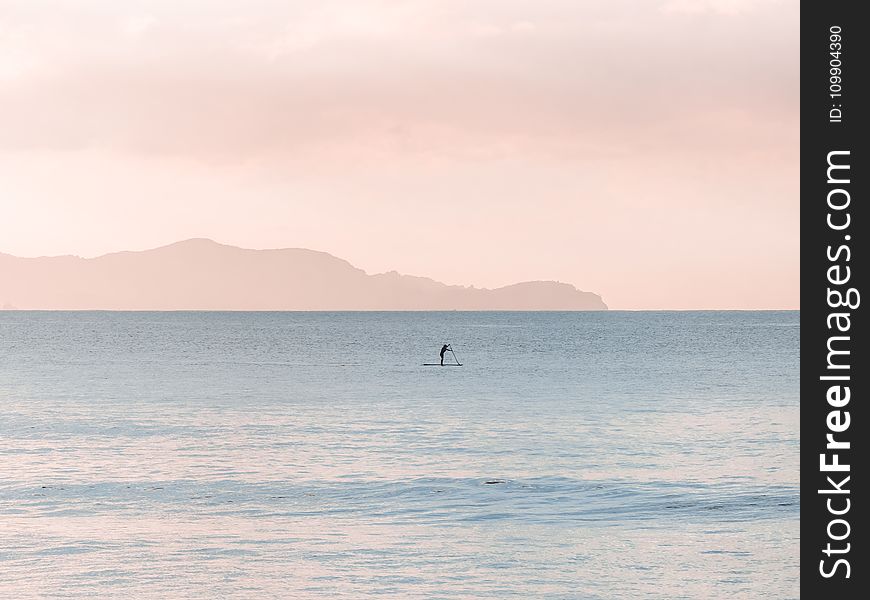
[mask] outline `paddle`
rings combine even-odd
[[[458,365],[459,365],[463,364],[458,360],[458,358],[455,353],[456,352],[452,349],[452,345],[448,345],[448,348],[453,355],[454,357],[454,359]]]

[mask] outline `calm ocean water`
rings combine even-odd
[[[799,312],[415,313],[81,313],[0,311],[0,597],[257,598],[777,598],[799,597]],[[427,367],[445,340],[453,343],[463,368]]]

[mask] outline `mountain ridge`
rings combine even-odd
[[[348,261],[325,252],[302,248],[250,249],[227,245],[205,238],[193,238],[142,251],[118,251],[87,259],[71,255],[26,258],[0,253],[0,305],[22,309],[75,310],[607,310],[599,294],[577,290],[573,285],[554,281],[525,281],[493,289],[450,285],[425,277],[401,274],[395,271],[370,275]]]

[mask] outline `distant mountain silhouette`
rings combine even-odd
[[[191,239],[151,250],[113,253],[90,259],[71,256],[22,258],[0,253],[0,306],[32,309],[187,310],[607,310],[599,295],[580,291],[568,284],[549,281],[526,282],[495,289],[444,285],[431,279],[404,275],[393,272],[371,275],[330,254],[304,249],[251,250],[221,244],[205,239]]]

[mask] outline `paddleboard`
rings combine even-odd
[[[448,363],[442,365],[439,363],[424,363],[423,366],[463,366],[462,364]]]

